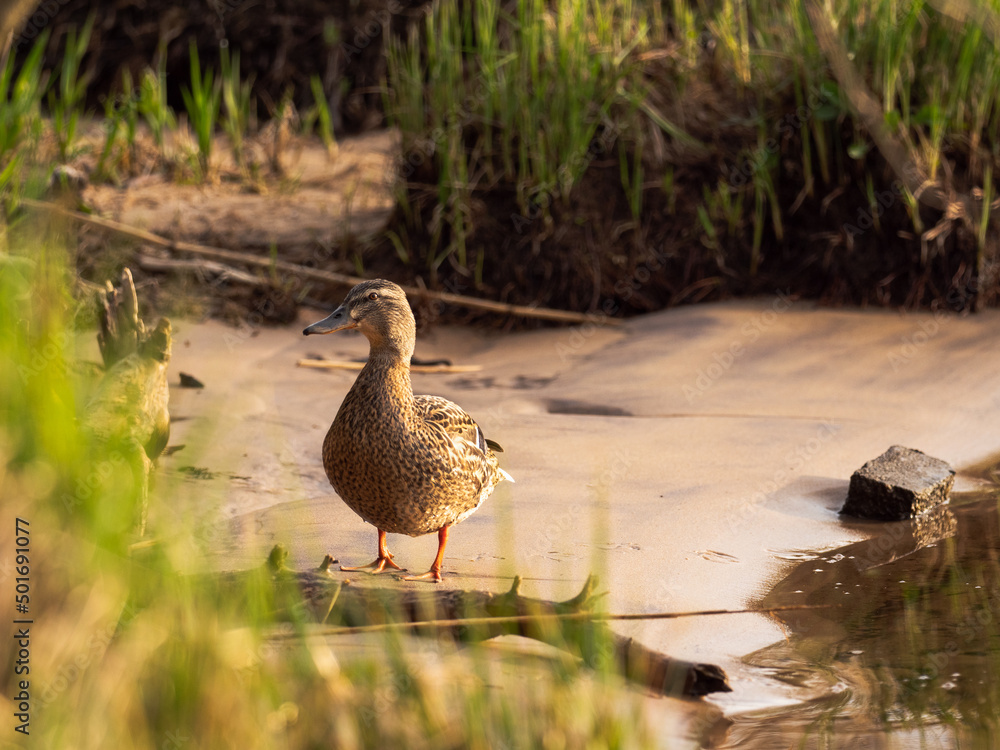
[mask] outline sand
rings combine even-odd
[[[106,184],[91,184],[84,192],[84,201],[103,216],[165,236],[240,249],[301,246],[329,247],[343,241],[344,236],[363,237],[382,230],[393,209],[394,161],[399,151],[399,133],[382,129],[343,140],[331,156],[322,145],[312,139],[296,138],[280,153],[285,176],[279,179],[262,166],[266,178],[254,191],[234,165],[226,138],[218,136],[213,152],[214,179],[198,184],[187,184],[157,172],[128,179],[123,187]],[[94,154],[101,151],[104,135],[99,123],[88,123],[84,142],[91,144],[90,154],[81,154],[77,161],[81,166],[94,168]],[[194,147],[178,135],[171,152],[181,153]],[[140,141],[150,143],[144,128],[140,128]],[[262,146],[255,149],[258,155],[270,152]]]
[[[414,391],[443,395],[463,405],[505,449],[501,464],[515,477],[451,534],[441,586],[503,590],[520,574],[525,595],[565,599],[577,592],[590,571],[600,574],[612,612],[644,612],[744,608],[761,596],[807,551],[833,548],[867,537],[878,527],[839,518],[851,472],[895,443],[947,460],[958,470],[957,491],[978,481],[964,469],[1000,453],[999,310],[972,316],[822,309],[777,293],[770,298],[676,309],[628,321],[619,327],[558,329],[512,334],[439,327],[419,336],[415,356],[483,366],[477,374],[413,375]],[[187,447],[161,460],[161,490],[188,488],[151,512],[193,518],[191,567],[222,569],[257,566],[276,541],[288,545],[295,566],[314,566],[327,551],[346,564],[368,563],[374,556],[376,532],[339,501],[323,475],[321,442],[355,373],[298,368],[295,361],[312,353],[343,360],[367,355],[367,342],[355,332],[305,338],[300,328],[262,328],[251,318],[240,328],[176,320],[171,384],[185,371],[204,381],[205,390],[171,389],[172,441]],[[796,693],[742,664],[741,657],[784,637],[774,619],[750,613],[620,625],[616,628],[679,658],[717,663],[727,671],[735,692],[710,698],[707,705],[660,700],[663,731],[676,736],[686,723],[794,700]],[[398,562],[419,573],[429,566],[437,546],[434,535],[414,539],[391,535],[388,542]],[[431,585],[380,578],[380,582],[398,587]],[[320,311],[303,311],[302,326],[323,316]]]

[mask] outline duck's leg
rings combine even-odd
[[[439,545],[437,554],[433,563],[429,571],[423,574],[414,576],[406,576],[402,580],[428,580],[439,583],[442,579],[440,570],[441,571],[445,547],[447,542],[450,525],[444,525],[438,532]]]
[[[343,566],[339,567],[341,571],[367,571],[369,568],[371,574],[378,574],[385,571],[386,568],[393,568],[399,570],[404,570],[392,561],[392,554],[388,551],[386,543],[387,532],[378,528],[378,555],[377,559],[368,565],[352,567]]]

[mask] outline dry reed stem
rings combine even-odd
[[[25,206],[55,214],[178,252],[190,253],[204,257],[281,271],[338,285],[353,286],[368,279],[311,268],[288,262],[236,251],[168,239],[156,234],[112,220],[67,209],[51,203],[24,198],[21,202]],[[571,324],[619,325],[620,321],[611,317],[554,309],[510,304],[460,295],[402,286],[408,295],[505,315],[518,316]]]

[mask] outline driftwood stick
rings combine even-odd
[[[137,264],[144,270],[162,272],[167,271],[178,271],[194,273],[201,275],[206,273],[213,274],[225,280],[232,280],[251,286],[272,286],[273,282],[269,278],[260,277],[218,262],[209,260],[164,258],[141,254],[137,254],[136,259]]]
[[[25,206],[55,214],[175,251],[189,253],[218,260],[283,271],[293,275],[314,279],[341,286],[353,286],[367,279],[308,267],[282,260],[176,240],[171,240],[156,234],[112,220],[67,209],[51,203],[25,198],[20,202]],[[584,324],[617,325],[621,322],[611,317],[539,307],[516,305],[443,292],[424,290],[409,286],[403,286],[404,292],[415,298],[424,298],[474,309],[480,309],[499,314],[533,318],[572,324]]]
[[[126,267],[122,273],[121,284],[116,288],[109,279],[97,297],[98,319],[100,327],[97,337],[105,367],[109,368],[126,357],[137,352],[141,343],[145,342],[146,334],[144,325],[138,314],[138,303],[131,271]]]
[[[137,488],[136,526],[141,536],[144,532],[148,491],[148,478],[152,463],[160,454],[168,442],[170,425],[167,368],[171,353],[171,328],[169,320],[162,318],[153,330],[147,330],[139,314],[138,302],[131,272],[126,267],[116,288],[109,280],[97,296],[97,309],[100,328],[97,339],[105,366],[104,375],[88,402],[82,421],[83,428],[93,436],[95,445],[107,459],[120,458],[130,465]]]

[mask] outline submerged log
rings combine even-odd
[[[597,578],[589,577],[578,595],[562,603],[525,597],[519,593],[520,579],[516,577],[510,590],[500,595],[482,591],[373,588],[354,586],[331,575],[330,568],[336,561],[328,555],[316,570],[296,571],[286,567],[287,552],[280,544],[273,549],[265,566],[255,571],[231,572],[209,577],[224,598],[252,593],[256,601],[270,597],[279,615],[334,626],[331,634],[378,629],[400,623],[413,623],[412,633],[429,637],[446,637],[465,642],[480,641],[502,635],[521,635],[561,648],[582,659],[587,666],[613,669],[629,680],[659,695],[695,697],[717,692],[730,692],[726,675],[718,666],[677,660],[616,633],[600,620],[594,606],[602,594],[597,592]]]
[[[122,273],[120,286],[116,288],[109,281],[97,300],[99,324],[98,342],[105,366],[105,373],[87,407],[83,419],[83,425],[105,452],[113,456],[120,456],[131,468],[138,492],[135,524],[142,535],[145,527],[149,475],[152,462],[162,453],[169,439],[169,427],[167,367],[171,352],[171,324],[163,317],[153,331],[147,331],[138,313],[138,303],[131,273],[127,267]]]

